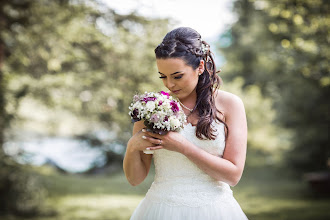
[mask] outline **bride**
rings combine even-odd
[[[145,129],[143,122],[139,121],[134,124],[133,135],[128,142],[123,165],[125,174],[130,184],[135,186],[141,183],[147,176],[151,165],[152,158],[154,158],[155,170],[155,179],[144,198],[131,216],[131,220],[217,220],[243,220],[247,218],[233,196],[230,186],[235,186],[239,181],[243,172],[246,157],[247,133],[247,126],[244,105],[240,98],[233,94],[218,89],[220,79],[216,72],[215,64],[208,44],[202,40],[200,34],[191,28],[181,27],[169,32],[155,50],[156,60],[160,78],[173,96],[178,98],[187,117],[187,123],[180,132],[170,132],[165,135],[160,135],[149,132]],[[143,154],[145,149],[154,150],[154,154]]]

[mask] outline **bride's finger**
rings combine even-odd
[[[160,139],[162,136],[158,134],[148,131],[146,130],[148,129],[142,129],[142,132],[146,135],[150,136],[154,138]]]
[[[163,142],[159,139],[151,137],[149,137],[145,135],[143,135],[142,138],[146,140],[155,145],[161,145],[162,143]]]
[[[163,147],[161,146],[153,146],[155,147],[151,147],[145,148],[148,150],[156,150],[163,149]]]

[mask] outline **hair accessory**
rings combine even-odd
[[[201,48],[201,52],[202,50],[203,54],[208,54],[206,53],[210,51],[210,44],[209,46],[206,42],[205,44],[205,41],[202,41]]]

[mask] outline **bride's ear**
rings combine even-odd
[[[204,60],[200,60],[200,63],[197,69],[198,71],[198,73],[199,75],[203,74],[203,73],[205,69],[205,65],[203,64],[205,64]]]

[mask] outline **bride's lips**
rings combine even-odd
[[[182,90],[173,90],[172,92],[176,94],[180,91]]]

